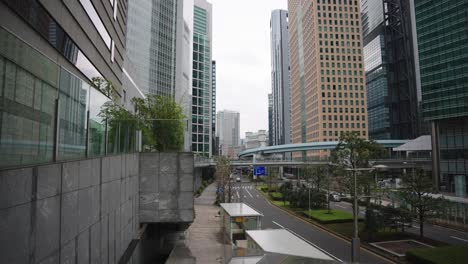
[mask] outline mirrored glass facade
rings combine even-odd
[[[113,153],[135,152],[135,133],[136,127],[134,123],[118,124],[109,120],[104,120],[100,114],[102,107],[111,100],[91,85],[88,80],[83,80],[57,64],[38,51],[4,29],[0,27],[0,168],[85,158]],[[113,124],[112,128],[107,124]]]
[[[417,0],[415,4],[415,10],[421,73],[422,103],[424,119],[432,122],[433,136],[433,148],[435,175],[435,182],[439,184],[440,191],[463,197],[468,196],[468,86],[468,36],[465,32],[468,21],[468,6],[465,0],[443,0],[439,1]]]
[[[364,64],[366,75],[367,97],[369,137],[375,139],[391,139],[390,126],[390,111],[388,106],[386,103],[386,99],[388,96],[388,87],[387,70],[385,60],[384,37],[381,33],[364,46]]]
[[[192,105],[192,151],[199,155],[210,157],[212,152],[211,148],[212,140],[212,100],[212,81],[213,67],[211,57],[211,6],[206,2],[201,5],[199,1],[195,1],[194,12],[193,56]]]

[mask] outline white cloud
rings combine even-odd
[[[275,9],[287,9],[287,0],[211,0],[213,7],[213,57],[217,62],[217,110],[229,109],[240,111],[241,133],[242,138],[246,131],[255,131],[259,129],[268,129],[268,94],[271,90],[270,39],[270,23],[271,11]]]

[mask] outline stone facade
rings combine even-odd
[[[117,263],[133,239],[137,236],[139,227],[138,210],[138,161],[139,153],[122,155],[22,168],[0,172],[0,253],[0,263]]]
[[[143,223],[191,223],[194,218],[194,204],[193,200],[194,180],[194,159],[192,153],[142,153],[140,157],[140,221]]]

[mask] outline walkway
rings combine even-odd
[[[196,263],[206,263],[208,264],[223,263],[224,247],[222,242],[221,227],[221,218],[217,216],[220,209],[219,207],[214,205],[216,194],[216,183],[211,183],[204,191],[201,196],[195,199],[195,210],[196,216],[194,221],[188,230],[188,242],[187,244],[192,254],[196,259]]]

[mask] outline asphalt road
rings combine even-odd
[[[351,262],[351,246],[350,242],[337,237],[325,231],[291,215],[276,207],[267,202],[265,198],[256,190],[253,183],[234,183],[232,189],[232,202],[244,202],[264,215],[262,222],[262,229],[272,229],[285,228],[299,236],[308,242],[320,248],[341,262]],[[361,263],[393,263],[376,255],[364,249],[361,249]]]
[[[424,236],[431,239],[454,245],[461,245],[468,246],[468,233],[455,230],[447,228],[426,223],[424,226]],[[352,213],[352,205],[347,202],[331,202],[331,207],[335,209],[346,211]],[[412,228],[406,228],[406,231],[419,235],[419,223],[413,223]],[[360,215],[365,217],[365,207],[360,206]]]

